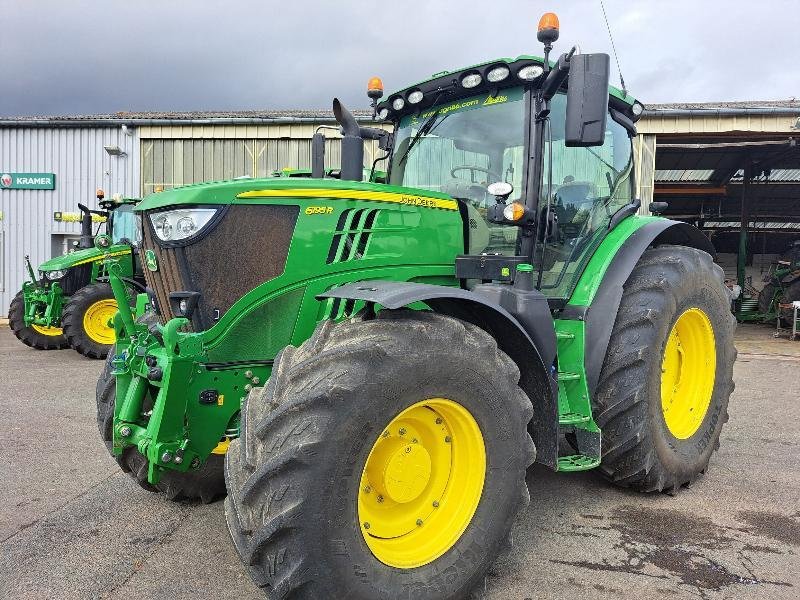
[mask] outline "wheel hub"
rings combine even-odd
[[[83,322],[84,330],[89,338],[95,342],[102,345],[109,345],[114,343],[115,339],[115,335],[113,327],[111,324],[113,318],[118,309],[116,301],[112,299],[104,299],[96,302],[88,307],[84,314]]]
[[[399,568],[409,568],[427,564],[445,552],[456,542],[468,525],[479,503],[485,475],[486,455],[482,434],[472,415],[461,405],[447,399],[435,398],[412,405],[392,419],[375,442],[364,466],[358,498],[358,511],[362,534],[374,555],[385,564]]]
[[[713,327],[707,315],[698,308],[690,308],[680,315],[673,326],[665,346],[662,364],[661,389],[662,411],[666,425],[672,435],[679,439],[686,439],[692,436],[699,428],[706,415],[712,396],[716,372],[716,351]]]

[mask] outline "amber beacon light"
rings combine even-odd
[[[539,21],[537,33],[537,39],[541,42],[547,44],[551,44],[557,40],[559,36],[559,21],[557,15],[551,12],[543,14]]]

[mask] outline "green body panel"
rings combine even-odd
[[[105,250],[94,248],[81,249],[46,261],[40,265],[39,270],[42,274],[55,271],[66,271],[85,265],[91,265],[91,270],[85,281],[78,282],[80,287],[94,283],[101,277],[107,276],[105,259],[111,256],[117,259],[120,270],[120,277],[132,278],[134,274],[134,263],[131,247],[124,244],[116,244]],[[48,327],[60,327],[63,309],[69,297],[65,295],[61,284],[57,281],[48,281],[45,276],[37,280],[29,267],[30,281],[24,281],[22,288],[25,311],[25,324],[29,327],[33,325]]]
[[[575,306],[590,306],[607,270],[617,253],[626,242],[628,238],[640,228],[653,221],[664,220],[660,217],[630,216],[623,220],[607,234],[594,252],[576,286],[568,303]]]
[[[131,250],[130,246],[123,244],[117,244],[107,249],[89,248],[73,251],[61,256],[56,257],[44,262],[40,265],[39,270],[44,272],[58,270],[65,270],[78,265],[90,263],[102,263],[107,253],[116,256],[131,254]],[[131,269],[127,271],[125,276],[132,276],[133,272],[131,264]]]

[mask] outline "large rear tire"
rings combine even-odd
[[[113,439],[112,434],[116,389],[116,379],[112,373],[113,348],[109,353],[96,387],[97,423],[101,438],[109,452],[124,472],[128,474],[145,490],[156,493],[164,493],[169,500],[176,501],[200,500],[204,503],[209,503],[225,495],[225,485],[223,467],[225,457],[221,454],[211,454],[203,465],[198,469],[185,472],[166,470],[162,473],[159,483],[154,486],[147,481],[147,460],[133,447],[127,448],[121,456],[115,456],[112,452]]]
[[[253,578],[270,598],[427,599],[463,598],[484,583],[485,573],[508,542],[514,519],[530,500],[524,475],[536,454],[526,426],[532,415],[532,403],[518,386],[519,370],[488,334],[474,326],[446,316],[410,311],[382,311],[375,320],[320,324],[313,336],[298,348],[288,347],[279,354],[267,386],[251,390],[242,408],[242,436],[232,442],[226,461],[226,517],[235,545]]]
[[[728,418],[727,405],[734,388],[732,374],[736,353],[733,342],[735,319],[729,309],[729,297],[724,286],[722,269],[714,264],[709,254],[689,247],[661,246],[645,252],[626,283],[600,378],[594,406],[597,424],[602,428],[602,472],[615,484],[643,491],[677,491],[682,485],[691,483],[706,470],[712,453],[718,448],[721,429]]]
[[[94,283],[86,286],[77,291],[68,301],[64,309],[62,321],[65,336],[71,347],[84,356],[94,359],[105,359],[114,343],[114,330],[111,321],[118,309],[111,286],[107,283]]]
[[[29,347],[40,350],[54,350],[66,348],[69,346],[61,328],[52,327],[26,326],[24,319],[25,309],[23,292],[19,291],[12,301],[9,310],[9,325],[15,336]]]

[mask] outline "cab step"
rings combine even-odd
[[[599,466],[601,461],[599,457],[576,454],[578,455],[563,456],[558,458],[558,471],[572,472],[589,470]]]
[[[573,372],[564,372],[558,371],[558,381],[573,381],[578,380],[582,377],[579,373]]]
[[[568,412],[559,415],[559,425],[573,425],[585,423],[589,422],[591,419],[591,417],[580,413]]]

